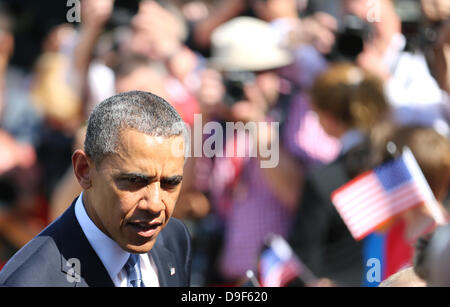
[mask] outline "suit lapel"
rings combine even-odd
[[[95,252],[85,236],[76,218],[74,209],[75,205],[75,200],[71,206],[61,218],[60,225],[64,225],[64,232],[59,232],[56,238],[61,254],[61,270],[73,278],[74,268],[70,265],[73,263],[79,263],[79,272],[81,276],[81,280],[77,285],[82,286],[113,287],[114,285],[103,264]]]
[[[163,246],[163,238],[160,234],[153,248],[149,253],[153,258],[158,271],[158,276],[160,287],[171,287],[180,285],[180,281],[179,276],[180,272],[177,272],[175,255]]]

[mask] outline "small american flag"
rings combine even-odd
[[[401,156],[359,176],[345,185],[333,192],[331,196],[332,201],[355,239],[360,240],[375,230],[381,225],[393,217],[408,209],[421,204],[432,201],[434,197],[414,157],[409,149],[405,148]]]
[[[307,285],[318,280],[316,278],[294,253],[288,243],[280,235],[271,234],[266,237],[265,248],[260,256],[259,267],[260,285],[263,287],[284,287],[297,278],[302,279]]]

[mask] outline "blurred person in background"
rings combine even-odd
[[[443,0],[430,1],[422,0],[421,5],[425,19],[419,23],[417,23],[420,28],[417,40],[419,40],[418,44],[426,45],[421,47],[425,50],[430,69],[441,88],[450,94],[450,2]]]
[[[218,270],[223,282],[232,284],[242,278],[247,270],[254,267],[265,236],[271,232],[285,236],[289,231],[292,213],[295,209],[295,201],[299,195],[302,178],[301,164],[297,157],[287,150],[281,135],[279,141],[276,137],[273,141],[281,142],[279,149],[279,164],[270,168],[260,168],[261,156],[252,157],[247,156],[219,157],[196,159],[198,186],[209,195],[216,226],[222,224],[223,228],[223,244],[215,248],[220,250],[217,260],[212,263]],[[215,29],[212,39],[213,53],[210,64],[215,68],[204,72],[202,86],[199,93],[204,123],[212,120],[223,123],[223,128],[226,122],[259,123],[283,122],[283,113],[289,104],[289,95],[285,95],[281,90],[282,81],[278,69],[291,64],[293,59],[289,52],[279,47],[277,43],[277,35],[267,22],[249,17],[238,17]],[[225,152],[229,146],[235,147],[237,143],[252,144],[256,149],[261,142],[270,145],[271,137],[267,132],[261,130],[254,134],[243,134],[227,135],[222,144],[215,144]]]
[[[340,216],[331,202],[330,196],[333,191],[361,173],[371,169],[379,160],[376,148],[377,144],[371,140],[371,136],[380,126],[383,121],[389,119],[390,109],[384,93],[382,82],[374,75],[350,63],[333,64],[329,69],[318,77],[311,90],[311,103],[319,118],[320,122],[327,133],[340,139],[341,145],[341,151],[337,159],[333,162],[310,172],[306,177],[302,195],[299,202],[292,229],[289,235],[289,241],[295,252],[304,263],[319,277],[329,278],[339,286],[360,286],[363,275],[363,244],[354,240]]]
[[[114,1],[110,0],[95,1],[87,0],[81,3],[81,24],[76,28],[68,23],[61,24],[52,28],[44,40],[42,54],[38,57],[35,68],[35,75],[31,91],[35,106],[45,120],[43,139],[39,149],[39,159],[43,166],[46,180],[46,194],[49,204],[49,221],[55,220],[81,191],[70,164],[70,157],[73,150],[81,148],[83,143],[85,130],[84,123],[87,114],[102,98],[106,98],[114,94],[114,89],[110,91],[112,79],[108,77],[108,68],[97,61],[101,60],[95,53],[105,26],[112,13]],[[103,91],[97,91],[101,79]]]
[[[38,58],[35,65],[32,84],[30,89],[33,102],[35,108],[43,118],[46,127],[52,127],[56,130],[60,130],[69,136],[79,125],[81,121],[81,99],[77,89],[73,87],[70,81],[72,71],[72,67],[70,61],[70,57],[62,52],[63,46],[74,37],[75,31],[71,25],[65,24],[54,26],[43,40],[42,53]]]
[[[428,286],[435,287],[446,287],[450,286],[450,272],[448,263],[450,247],[450,225],[448,224],[435,230],[429,241],[427,248],[425,249],[426,259],[424,266],[426,274],[425,276]]]
[[[285,31],[290,32],[288,41],[293,44],[309,43],[313,42],[320,52],[327,53],[334,41],[333,31],[336,21],[330,18],[329,14],[322,12],[315,14],[318,7],[323,8],[327,8],[324,12],[334,11],[336,6],[335,4],[328,1],[316,0],[311,1],[307,0],[252,0],[248,1],[228,0],[220,1],[209,7],[209,15],[190,24],[190,29],[187,40],[187,44],[196,50],[200,50],[203,54],[210,55],[211,39],[212,32],[219,26],[235,17],[242,16],[256,17],[280,27]],[[319,2],[319,7],[315,4]],[[305,17],[300,20],[300,16]]]
[[[308,92],[317,76],[325,70],[328,64],[323,54],[330,52],[335,40],[334,35],[337,25],[334,19],[327,13],[319,12],[299,18],[300,13],[306,9],[306,3],[287,0],[276,0],[268,1],[254,0],[249,5],[257,17],[268,22],[277,35],[277,41],[280,46],[288,50],[293,59],[293,63],[279,70],[282,81],[280,88],[280,92],[291,97],[285,107],[285,113],[280,116],[283,123],[284,137],[284,143],[287,149],[296,155],[301,160],[304,171],[330,162],[335,159],[339,151],[339,141],[333,136],[328,135],[323,129],[315,112],[311,107]]]
[[[140,2],[138,12],[132,20],[133,33],[130,44],[131,50],[135,53],[143,55],[154,61],[162,62],[166,67],[169,74],[181,84],[177,85],[172,86],[184,87],[184,90],[192,93],[198,90],[199,84],[199,73],[204,67],[206,63],[203,57],[189,48],[185,43],[187,35],[187,27],[180,10],[169,2],[159,2],[151,0],[145,0]]]
[[[74,37],[60,50],[70,57],[70,70],[72,74],[68,78],[69,83],[78,95],[81,102],[80,108],[82,119],[86,119],[94,107],[103,100],[115,94],[114,89],[114,78],[113,73],[110,67],[116,52],[115,47],[120,50],[126,43],[128,38],[126,30],[121,32],[117,27],[110,30],[106,26],[111,23],[114,16],[114,0],[85,0],[81,2],[81,22]],[[112,37],[107,45],[106,38],[108,34]],[[121,35],[120,39],[115,36]]]
[[[415,245],[417,253],[422,254],[423,238],[432,232],[438,225],[425,205],[420,205],[403,212],[387,223],[381,229],[366,240],[364,254],[364,261],[373,258],[379,259],[381,267],[381,279],[383,280],[404,269],[411,267],[418,262],[424,262],[421,255],[414,256]],[[385,136],[384,146],[380,146],[383,152],[381,160],[386,162],[399,154],[406,145],[410,149],[418,163],[437,201],[437,205],[443,216],[448,219],[448,210],[445,206],[445,199],[449,192],[450,180],[450,144],[447,139],[432,128],[413,125],[412,126],[396,127]],[[424,279],[422,275],[427,275],[422,273],[420,277]]]
[[[10,14],[2,7],[0,7],[0,266],[18,249],[26,243],[46,225],[46,219],[45,208],[40,191],[42,184],[41,173],[37,162],[36,147],[40,141],[41,126],[40,118],[32,106],[25,74],[16,67],[10,65],[10,59],[13,53],[15,43],[13,33],[14,21]]]
[[[58,182],[49,198],[49,222],[51,222],[58,218],[67,208],[69,203],[83,191],[77,181],[72,167],[69,167],[66,171],[63,176]],[[73,151],[76,151],[78,149],[83,149],[84,140],[85,140],[86,127],[83,124],[76,133],[73,147]]]
[[[236,95],[236,88],[232,84],[242,87],[251,80],[245,80],[246,72],[264,71],[264,65],[269,67],[274,56],[268,52],[264,53],[264,49],[271,50],[272,46],[283,46],[291,58],[290,64],[277,69],[279,81],[276,87],[279,96],[275,105],[268,107],[268,116],[280,123],[283,158],[279,160],[289,162],[280,169],[281,174],[288,169],[290,164],[296,164],[287,178],[295,178],[306,169],[332,161],[340,150],[338,140],[324,132],[315,113],[310,107],[305,90],[310,87],[316,75],[326,68],[326,61],[319,53],[332,45],[333,36],[330,32],[333,27],[333,20],[324,14],[300,21],[297,13],[303,8],[297,6],[297,1],[274,1],[248,1],[248,6],[256,16],[267,22],[267,34],[271,40],[271,47],[258,47],[260,42],[249,48],[243,38],[230,34],[228,39],[223,37],[212,41],[212,61],[221,52],[220,48],[226,47],[227,43],[235,49],[236,55],[228,55],[234,59],[217,66],[221,72],[211,69],[204,72],[202,78],[203,82],[199,92],[204,118],[208,120],[227,120],[235,121],[241,119],[243,114],[249,114],[251,118],[258,118],[261,111],[246,108],[245,104],[241,104],[242,109],[238,109],[239,103],[235,105],[230,96]],[[229,159],[215,158],[212,166],[203,159],[197,159],[197,167],[201,169],[213,168],[212,179],[208,185],[204,180],[211,177],[199,174],[200,190],[209,185],[209,195],[215,212],[222,217],[227,214],[219,211],[227,211],[232,206],[235,190],[240,190],[240,182],[242,163],[239,159]],[[292,204],[294,199],[300,194],[301,180],[292,180],[287,183],[278,177],[267,175],[272,186],[277,187],[276,198],[285,199],[287,204]],[[289,39],[291,30],[297,30],[292,43]],[[222,9],[231,4],[232,0],[222,4]],[[263,229],[258,236],[259,240],[267,231]],[[244,71],[244,73],[229,73],[234,70]],[[248,256],[247,262],[250,266],[253,260]],[[224,103],[217,103],[225,97]],[[242,97],[242,89],[237,91]],[[297,188],[293,187],[296,183],[300,184]],[[231,279],[238,278],[236,273]],[[239,81],[239,76],[245,78]],[[234,31],[239,32],[236,26]],[[230,175],[223,176],[224,172]],[[238,57],[243,57],[240,62]],[[300,23],[303,27],[297,27]],[[244,269],[240,269],[241,275]],[[293,156],[295,161],[291,161]]]
[[[402,125],[411,124],[418,124],[432,127],[441,134],[448,135],[450,131],[446,114],[448,95],[441,90],[437,82],[430,73],[423,50],[411,52],[406,50],[408,41],[402,31],[402,18],[396,10],[397,0],[380,0],[372,7],[367,5],[367,1],[361,0],[341,0],[344,13],[358,17],[363,26],[368,27],[367,39],[364,40],[362,51],[356,55],[356,63],[361,67],[370,71],[383,80],[388,99],[393,108],[396,122]]]
[[[42,53],[38,58],[35,65],[31,89],[31,94],[35,108],[39,111],[43,119],[42,139],[37,149],[39,160],[44,172],[46,196],[49,200],[58,183],[70,166],[70,159],[76,133],[86,118],[88,95],[91,80],[88,76],[89,68],[94,56],[94,48],[97,41],[112,13],[114,0],[103,0],[97,1],[87,0],[81,2],[81,24],[75,29],[71,24],[65,23],[57,25],[48,32],[42,44]],[[105,87],[107,87],[107,79],[105,78]]]
[[[286,146],[301,158],[305,168],[313,167],[334,160],[339,150],[338,141],[333,137],[327,135],[319,124],[317,116],[310,106],[306,92],[311,86],[316,76],[321,72],[326,69],[327,63],[323,55],[331,50],[335,40],[334,34],[337,25],[335,19],[327,13],[319,12],[300,18],[300,14],[306,9],[307,1],[279,0],[273,0],[267,1],[256,0],[240,3],[252,13],[248,15],[254,16],[269,23],[276,36],[277,44],[288,50],[293,58],[293,64],[283,68],[279,72],[283,79],[280,91],[293,96],[291,101],[286,107],[280,121],[287,123],[285,129],[290,131],[286,133]],[[234,1],[226,1],[223,6],[232,6]],[[241,14],[247,15],[247,11]]]
[[[399,150],[406,146],[410,148],[416,159],[436,199],[439,203],[444,214],[447,215],[448,205],[444,203],[449,192],[450,182],[450,141],[429,127],[410,125],[411,126],[400,127],[396,129],[389,139]],[[433,228],[434,221],[431,217],[431,213],[427,212],[426,208],[422,206],[416,209],[417,212],[423,210],[422,214],[425,219],[421,221],[417,220],[418,223],[413,223],[415,226],[408,230],[408,235],[410,241],[415,241],[419,236]],[[387,159],[387,152],[384,158]],[[412,214],[411,219],[415,218]]]

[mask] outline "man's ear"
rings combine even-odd
[[[79,149],[74,152],[72,156],[72,161],[74,173],[79,183],[84,190],[89,189],[92,185],[90,176],[91,172],[91,168],[95,166],[83,150]]]

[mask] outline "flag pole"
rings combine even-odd
[[[246,272],[246,276],[250,281],[253,285],[253,286],[257,287],[261,287],[261,286],[255,275],[256,274],[252,271],[254,270],[247,270]]]
[[[409,148],[410,147],[404,146],[402,155],[407,166],[410,170],[412,174],[414,179],[416,179],[420,187],[425,194],[426,199],[425,202],[425,206],[429,211],[435,221],[437,225],[442,225],[446,224],[446,218],[442,209],[443,209],[436,199],[423,173],[412,152]]]

